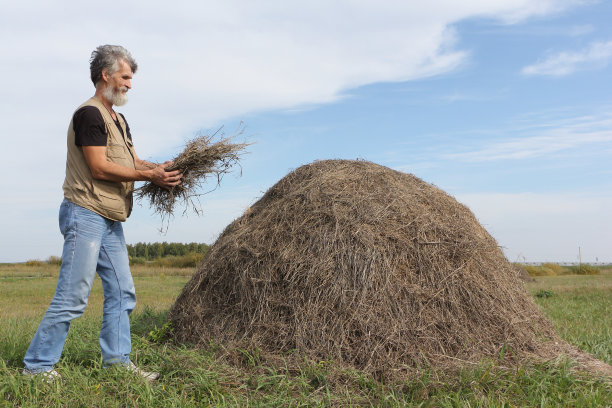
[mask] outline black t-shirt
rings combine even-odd
[[[91,106],[84,106],[76,111],[73,117],[73,129],[75,133],[75,144],[78,146],[106,146],[107,142],[107,135],[105,123],[98,108]],[[129,126],[122,113],[121,115],[126,125],[127,136],[131,141],[131,135]],[[123,131],[118,120],[114,122],[123,136]]]

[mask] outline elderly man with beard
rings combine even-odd
[[[103,317],[99,340],[104,366],[118,365],[154,381],[158,374],[142,371],[130,361],[131,343],[129,316],[135,306],[136,300],[122,224],[131,213],[134,181],[149,181],[168,189],[181,183],[181,172],[164,170],[171,162],[157,165],[140,159],[135,152],[130,129],[124,116],[114,111],[113,107],[125,104],[133,75],[137,69],[137,64],[128,51],[121,46],[105,45],[97,48],[92,54],[90,62],[91,79],[96,88],[95,95],[80,106],[73,115],[68,131],[66,174],[63,186],[64,198],[59,210],[59,225],[64,241],[61,266],[55,294],[25,355],[24,375],[43,375],[45,380],[50,381],[61,377],[53,367],[59,361],[72,319],[79,317],[85,309],[96,272],[101,278],[104,294]]]

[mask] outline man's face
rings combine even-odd
[[[122,60],[118,60],[119,68],[113,75],[107,77],[107,85],[104,91],[104,96],[112,105],[121,106],[127,103],[128,98],[127,95],[128,90],[131,89],[131,80],[133,76],[132,70],[128,64]]]

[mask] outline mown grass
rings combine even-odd
[[[223,353],[215,346],[202,350],[163,341],[167,311],[193,270],[132,268],[140,303],[132,316],[133,358],[139,365],[161,373],[160,379],[152,384],[121,370],[102,368],[97,338],[101,320],[101,290],[97,279],[86,314],[73,322],[62,358],[57,367],[64,379],[51,385],[20,375],[23,355],[54,291],[57,268],[30,270],[22,266],[0,265],[0,406],[45,407],[68,406],[106,407],[273,406],[286,407],[363,406],[468,407],[509,407],[542,406],[601,407],[612,406],[612,388],[610,380],[572,370],[572,363],[562,359],[513,370],[503,369],[492,360],[451,375],[425,369],[416,377],[400,383],[386,384],[358,371],[339,368],[329,361],[304,361],[300,364],[273,364],[255,350],[240,350]],[[535,298],[540,307],[550,316],[562,337],[608,363],[612,362],[610,327],[612,327],[612,275],[570,276],[540,277],[526,286],[534,296],[540,291],[550,292],[552,296]]]

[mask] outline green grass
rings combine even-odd
[[[101,289],[97,278],[85,316],[73,321],[62,359],[57,367],[63,377],[62,382],[49,385],[20,375],[24,353],[54,291],[57,268],[0,265],[0,406],[42,407],[126,407],[250,406],[254,407],[401,406],[428,407],[599,407],[612,406],[612,386],[610,380],[574,371],[571,362],[562,360],[511,370],[501,368],[492,360],[451,375],[426,369],[408,382],[385,384],[362,372],[340,368],[328,361],[273,364],[255,350],[242,350],[220,353],[217,346],[202,350],[163,341],[167,311],[193,270],[133,268],[139,303],[132,316],[133,358],[140,366],[161,372],[161,378],[152,384],[122,370],[102,368],[97,338],[101,320]],[[563,338],[607,362],[611,363],[612,291],[612,274],[606,273],[601,275],[540,277],[526,286],[534,296],[540,291],[549,292],[552,296],[535,297],[537,303],[552,320]]]
[[[562,338],[612,365],[612,273],[606,273],[601,275],[595,275],[539,277],[533,282],[527,285],[529,292],[535,295],[541,291],[549,292],[551,296],[541,297],[535,296],[536,302],[544,312],[553,321],[555,328]]]

